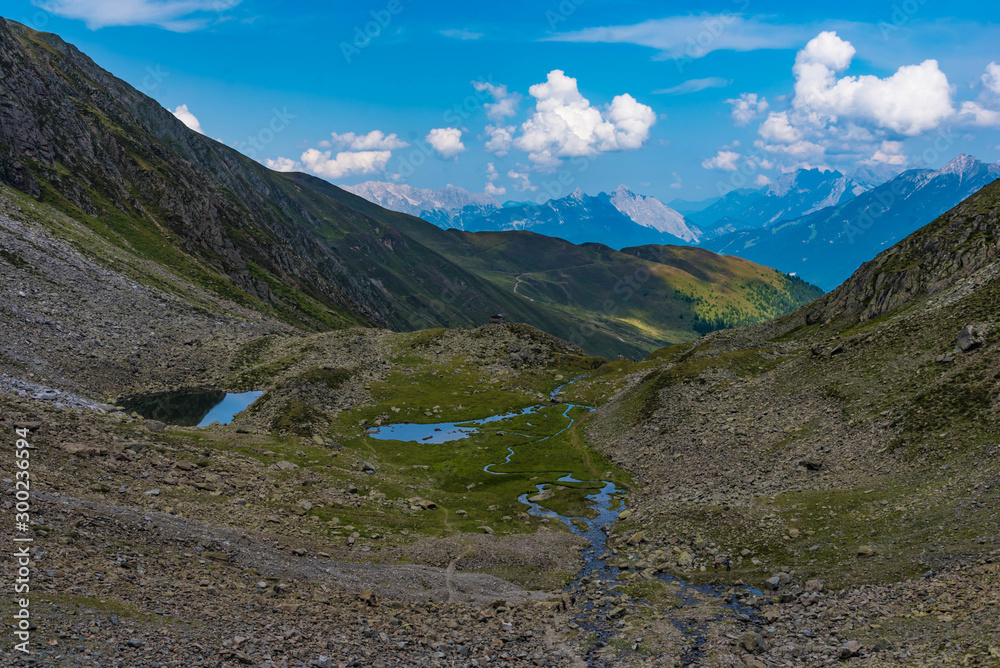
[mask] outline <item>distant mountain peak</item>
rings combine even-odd
[[[352,186],[344,186],[343,189],[385,208],[422,217],[430,217],[429,214],[436,213],[441,222],[450,222],[456,213],[468,207],[480,209],[499,209],[501,204],[493,197],[485,193],[473,193],[463,188],[449,184],[441,189],[418,188],[408,184],[374,181],[368,181]]]
[[[572,193],[567,197],[578,200],[582,200],[587,194],[580,188],[578,187],[572,191]]]
[[[962,153],[950,161],[936,172],[938,175],[953,174],[963,177],[976,173],[983,165],[979,160],[972,156]]]
[[[637,224],[655,229],[660,232],[669,234],[689,242],[697,242],[701,235],[698,229],[688,224],[683,215],[665,205],[654,197],[637,195],[624,185],[620,185],[609,195],[609,201],[617,210]]]

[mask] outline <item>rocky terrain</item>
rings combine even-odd
[[[996,267],[999,183],[995,183],[858,270],[844,286],[790,316],[762,326],[713,333],[692,344],[660,350],[642,362],[582,382],[580,391],[612,394],[592,424],[589,436],[635,476],[637,511],[618,523],[617,540],[634,544],[640,568],[667,569],[693,581],[745,582],[773,592],[757,630],[763,640],[743,663],[821,665],[839,658],[861,657],[880,665],[995,665],[1000,648],[997,626],[981,621],[996,616],[998,563],[997,470],[998,400],[995,322],[1000,296]],[[729,559],[733,570],[716,573],[714,564]],[[714,656],[719,665],[728,665],[724,645]]]

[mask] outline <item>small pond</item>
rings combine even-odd
[[[135,412],[147,419],[156,420],[172,425],[205,427],[216,421],[222,424],[229,424],[235,415],[245,409],[264,393],[260,391],[254,391],[238,393],[227,393],[220,390],[186,390],[128,397],[118,402],[128,413]]]

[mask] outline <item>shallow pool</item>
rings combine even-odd
[[[256,391],[237,393],[228,393],[218,390],[184,390],[131,397],[118,402],[129,412],[135,412],[147,419],[157,420],[171,425],[184,426],[206,426],[216,421],[222,424],[229,424],[236,414],[250,406],[264,392]]]

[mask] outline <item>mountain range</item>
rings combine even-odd
[[[552,199],[540,204],[529,202],[508,202],[503,205],[488,195],[475,194],[453,186],[438,190],[413,188],[409,185],[370,181],[345,189],[386,208],[410,213],[443,227],[475,231],[527,230],[577,243],[596,242],[619,248],[630,245],[697,242],[701,236],[700,231],[686,223],[684,216],[654,198],[635,194],[623,185],[611,192],[590,196],[578,188],[564,198]]]
[[[846,175],[835,170],[801,169],[786,173],[763,189],[733,189],[722,196],[699,202],[676,200],[667,206],[655,198],[636,194],[623,185],[612,192],[589,196],[578,189],[566,197],[543,202],[500,203],[485,195],[476,195],[452,186],[441,190],[418,190],[406,185],[371,182],[346,188],[389,209],[400,205],[401,193],[407,193],[406,211],[444,227],[472,231],[529,230],[579,243],[597,242],[619,249],[637,245],[667,243],[697,245],[725,254],[736,255],[795,274],[829,291],[843,281],[857,266],[943,212],[1000,175],[1000,163],[989,165],[962,154],[940,169],[911,169],[900,173],[897,167],[885,165],[863,166]]]
[[[985,164],[967,155],[960,155],[939,169],[914,169],[905,171],[891,180],[844,201],[757,229],[744,229],[711,239],[703,245],[717,252],[743,257],[801,276],[827,290],[833,289],[851,275],[857,267],[943,213],[1000,176],[1000,163]]]

